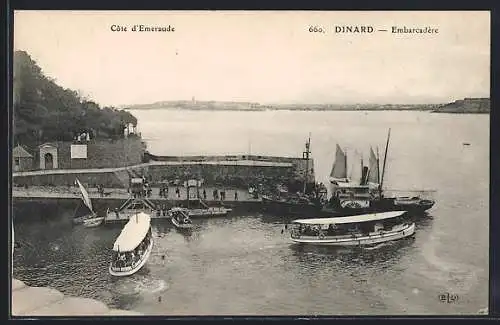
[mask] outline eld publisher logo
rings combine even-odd
[[[439,300],[443,303],[454,303],[458,302],[459,298],[458,295],[454,294],[447,293],[443,293],[438,296]]]

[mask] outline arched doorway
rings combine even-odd
[[[50,153],[46,153],[44,157],[45,163],[45,169],[53,169],[53,155]]]

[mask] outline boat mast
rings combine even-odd
[[[381,181],[379,187],[379,191],[381,194],[383,183],[384,177],[386,165],[387,156],[389,141],[390,137],[390,133],[391,129],[389,127],[388,134],[385,151],[384,155],[383,168],[382,172]]]
[[[307,151],[303,152],[303,159],[306,159],[305,174],[303,188],[303,194],[307,193],[306,192],[306,190],[308,178],[309,165],[310,149],[311,133],[309,133],[309,137],[307,142],[306,143],[306,150]]]
[[[377,145],[377,182],[380,183],[380,165],[379,152],[379,148]]]
[[[344,151],[345,167],[346,171],[345,176],[346,174],[346,178],[348,178],[347,167],[348,166],[347,163],[347,150],[345,147]]]
[[[360,160],[361,166],[361,174],[360,185],[364,185],[363,170],[364,169],[363,166],[364,168],[363,161],[363,156],[361,153],[361,162]]]

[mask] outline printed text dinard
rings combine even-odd
[[[429,26],[391,26],[390,28],[384,27],[376,27],[369,25],[334,25],[331,30],[322,26],[316,25],[308,25],[308,31],[312,33],[324,33],[333,32],[336,34],[369,34],[377,32],[388,32],[394,34],[438,34],[439,32],[438,28],[433,27]]]
[[[130,32],[128,31],[137,32],[173,32],[175,31],[175,27],[170,25],[162,26],[157,26],[138,24],[129,26],[114,24],[110,26],[110,30],[113,32]]]

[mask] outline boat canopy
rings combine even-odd
[[[314,225],[337,224],[359,223],[373,221],[388,219],[398,217],[404,214],[407,211],[391,211],[389,212],[377,213],[360,215],[343,217],[324,218],[306,219],[298,219],[291,222],[293,223]]]
[[[143,212],[141,212],[136,215],[131,216],[129,220],[122,230],[120,234],[114,243],[113,250],[119,252],[125,252],[132,251],[140,244],[147,234],[149,230],[150,226],[150,222],[151,216]]]

